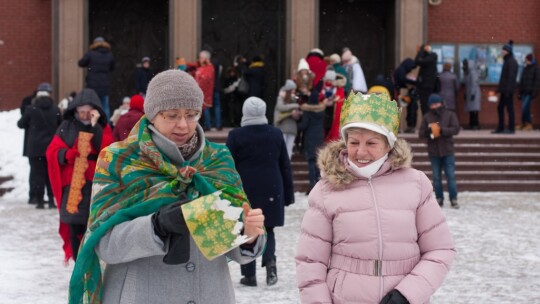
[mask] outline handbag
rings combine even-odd
[[[237,90],[239,91],[237,92],[247,95],[249,91],[249,85],[245,78],[242,76],[239,81]]]

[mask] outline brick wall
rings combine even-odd
[[[40,82],[51,82],[52,43],[51,0],[0,0],[0,110],[6,110],[19,107],[22,98],[32,93]]]
[[[538,18],[540,11],[540,0],[492,0],[488,1],[480,0],[443,0],[441,4],[436,6],[428,5],[427,37],[429,42],[474,43],[505,43],[511,38],[515,44],[532,44],[537,58],[540,59],[540,22]],[[483,96],[482,109],[480,113],[480,122],[483,127],[495,127],[498,120],[496,103],[488,103],[486,99],[487,91],[494,90],[495,86],[481,85]],[[536,127],[540,127],[540,97],[533,104],[532,110]],[[460,121],[464,124],[468,123],[468,115],[463,110],[463,99],[459,98],[457,111]],[[515,103],[516,123],[520,123],[521,115],[521,104],[516,95]]]

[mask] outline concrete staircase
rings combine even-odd
[[[488,130],[474,131],[464,131],[454,138],[456,153],[456,174],[458,186],[458,191],[506,191],[529,192],[540,192],[540,132],[536,131],[529,132],[519,131],[512,135],[504,134],[491,134]],[[424,172],[431,179],[431,168],[427,152],[427,145],[425,140],[419,140],[417,134],[399,134],[399,137],[406,139],[411,145],[413,152],[413,167]],[[291,162],[293,170],[295,185],[295,191],[303,192],[308,190],[308,173],[307,164],[302,155],[295,154]],[[217,132],[208,132],[209,140],[225,143],[228,130]]]

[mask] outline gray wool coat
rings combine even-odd
[[[456,103],[457,95],[459,88],[459,83],[455,74],[449,71],[446,71],[439,74],[440,83],[441,87],[439,93],[442,98],[447,109],[455,111],[456,107]]]
[[[170,304],[196,304],[200,303],[211,304],[235,303],[235,297],[227,259],[243,264],[249,263],[262,254],[266,240],[266,236],[260,236],[252,250],[237,248],[211,261],[207,260],[198,249],[191,237],[190,244],[190,258],[187,263],[176,265],[168,265],[163,262],[163,258],[168,249],[168,244],[164,244],[155,233],[151,220],[151,214],[119,224],[101,239],[95,250],[101,261],[105,263],[102,304],[147,304],[151,303]],[[150,127],[153,132],[153,140],[163,153],[176,163],[181,163],[182,157],[174,143],[156,132],[154,128]],[[192,157],[197,157],[204,145],[204,133],[199,125],[197,131],[201,140],[199,151]]]
[[[281,90],[280,91],[277,98],[274,114],[274,126],[280,129],[283,134],[288,134],[297,135],[297,121],[290,116],[283,119],[279,119],[281,115],[285,115],[295,109],[299,109],[299,104],[295,102],[296,103],[285,103],[284,96],[285,98],[285,91]]]
[[[463,75],[462,83],[464,84],[465,88],[465,104],[464,111],[469,112],[480,111],[481,107],[481,92],[479,82],[479,77],[477,69],[471,68],[468,75]]]

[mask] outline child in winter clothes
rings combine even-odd
[[[335,71],[331,70],[328,70],[323,78],[324,82],[322,89],[319,95],[319,99],[326,105],[325,116],[325,143],[339,139],[339,124],[340,114],[345,96],[344,88],[336,86],[337,75]]]

